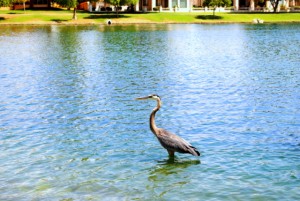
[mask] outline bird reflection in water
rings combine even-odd
[[[180,160],[175,157],[174,158],[170,158],[165,160],[157,161],[157,165],[149,169],[148,180],[150,182],[146,187],[146,189],[158,198],[163,200],[166,195],[170,192],[174,194],[174,191],[179,192],[185,186],[189,186],[194,178],[190,172],[189,168],[196,168],[192,166],[201,165],[200,160],[190,160],[188,159],[184,160]]]
[[[159,178],[163,176],[167,176],[173,174],[178,174],[183,171],[187,168],[196,165],[200,165],[202,161],[198,160],[180,160],[175,157],[174,158],[170,157],[169,158],[164,160],[158,161],[156,167],[152,167],[149,173],[149,180],[159,180]]]

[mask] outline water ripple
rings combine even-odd
[[[298,49],[299,25],[161,25],[101,26],[36,26],[16,27],[10,26],[0,27],[0,42],[5,48],[0,48],[0,92],[0,163],[0,200],[196,200],[295,200],[299,197],[300,159],[299,117],[300,79]],[[156,118],[157,124],[185,138],[202,152],[200,160],[188,155],[179,155],[171,161],[149,129],[149,115],[155,102],[136,102],[133,98],[157,92],[162,97],[163,105]]]

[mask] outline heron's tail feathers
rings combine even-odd
[[[200,156],[200,152],[197,150],[198,149],[192,146],[191,145],[189,150],[192,155],[196,156]]]

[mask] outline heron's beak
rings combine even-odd
[[[147,97],[139,97],[134,100],[144,100],[149,99],[149,96],[145,96]]]

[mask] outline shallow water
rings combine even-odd
[[[231,200],[297,200],[300,196],[300,60],[299,53],[300,25],[270,25],[153,25],[105,26],[0,26],[0,200]],[[134,101],[135,97],[156,93],[162,97],[163,105],[157,116],[157,125],[180,135],[199,149],[202,154],[200,158],[189,155],[178,154],[174,161],[168,159],[167,153],[159,144],[149,129],[148,117],[156,102],[148,101]]]

